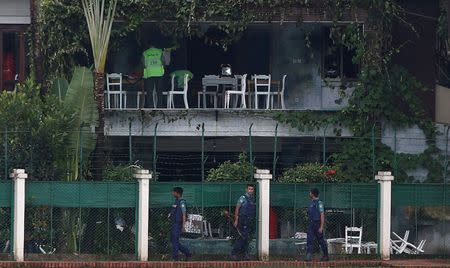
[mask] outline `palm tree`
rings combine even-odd
[[[31,20],[30,25],[31,31],[33,62],[34,66],[35,76],[36,82],[42,85],[44,80],[43,79],[42,53],[41,52],[41,42],[39,24],[39,16],[40,0],[30,0],[30,14]]]
[[[94,95],[98,112],[98,122],[96,130],[97,138],[96,146],[93,157],[93,174],[95,179],[101,179],[103,171],[105,155],[104,146],[105,142],[104,135],[104,73],[112,25],[114,18],[117,2],[117,0],[110,0],[110,4],[108,8],[105,7],[105,0],[82,0],[83,8],[88,27],[92,49],[95,71]]]

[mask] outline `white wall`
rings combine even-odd
[[[30,0],[0,0],[0,24],[30,24]]]
[[[205,123],[205,137],[214,137],[218,136],[223,137],[247,136],[249,132],[249,127],[253,122],[252,136],[259,137],[273,137],[277,122],[267,113],[263,111],[258,112],[218,111],[209,111],[181,110],[175,111],[159,111],[152,115],[147,110],[143,120],[139,111],[113,111],[107,112],[105,131],[108,136],[128,136],[129,130],[129,119],[132,118],[132,124],[131,131],[133,136],[153,136],[155,124],[158,123],[158,136],[201,136],[201,124]],[[280,123],[278,127],[278,137],[322,137],[324,133],[323,129],[307,131],[302,131]],[[333,132],[333,127],[329,126],[326,132],[326,136],[331,137],[337,136]],[[350,136],[349,130],[342,130],[342,137]]]

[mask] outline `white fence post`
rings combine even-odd
[[[269,170],[257,170],[255,176],[254,176],[258,183],[258,193],[259,197],[258,210],[258,239],[257,243],[258,253],[259,260],[264,261],[269,261],[269,226],[270,204],[270,181],[272,177]]]
[[[13,171],[10,175],[10,178],[12,178],[14,185],[14,206],[13,215],[14,219],[13,224],[13,256],[15,261],[24,261],[24,248],[25,210],[25,180],[27,176],[24,169],[13,169]]]
[[[134,178],[138,179],[139,186],[138,199],[139,197],[138,206],[138,224],[137,232],[138,236],[137,240],[137,253],[139,261],[148,261],[148,244],[149,212],[149,182],[152,177],[152,174],[150,174],[149,170],[137,169],[135,171]]]
[[[379,229],[379,241],[380,245],[379,246],[381,257],[384,260],[390,260],[390,250],[391,242],[390,244],[391,226],[391,183],[394,179],[394,178],[389,171],[380,172],[375,176],[375,180],[377,180],[380,185],[379,200],[379,212],[380,218]]]

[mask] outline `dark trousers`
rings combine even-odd
[[[313,253],[314,245],[314,240],[317,239],[319,243],[321,249],[324,255],[324,256],[328,256],[328,251],[327,244],[325,240],[323,232],[321,234],[319,231],[320,225],[320,221],[313,221],[315,222],[310,222],[308,226],[307,237],[307,253]]]
[[[231,255],[243,254],[247,254],[248,248],[249,228],[249,221],[247,218],[243,217],[239,217],[237,229],[238,229],[241,235],[238,234],[238,239],[236,240],[232,250]]]
[[[188,257],[191,255],[189,249],[181,244],[180,243],[180,238],[182,230],[182,224],[181,222],[179,223],[173,223],[170,234],[170,240],[172,244],[173,251],[172,252],[172,258],[175,262],[179,260],[179,253],[180,251]]]
[[[162,92],[165,90],[163,88],[164,84],[164,80],[162,76],[160,77],[151,77],[147,79],[145,79],[144,84],[146,92],[145,103],[144,108],[160,107],[161,100],[162,96]],[[152,94],[156,94],[156,98],[154,99]]]

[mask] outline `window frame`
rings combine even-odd
[[[320,74],[323,82],[324,81],[329,82],[356,81],[358,77],[357,76],[353,77],[344,77],[344,47],[346,47],[342,44],[337,44],[335,45],[338,46],[339,53],[338,51],[339,57],[338,55],[339,67],[339,73],[337,77],[336,78],[328,77],[326,76],[325,71],[325,56],[326,58],[325,52],[327,49],[327,42],[329,38],[327,34],[326,33],[326,28],[330,29],[333,26],[328,24],[327,25],[323,25],[322,34],[323,40],[322,38],[321,61],[321,68]],[[360,64],[355,64],[357,68],[357,72],[356,73],[358,74],[360,70]],[[361,24],[362,28],[363,32],[364,30],[364,24]],[[343,27],[346,24],[342,24]]]
[[[0,24],[0,92],[6,90],[4,86],[3,75],[3,49],[4,51],[3,43],[4,33],[13,33],[17,35],[19,44],[18,51],[19,58],[18,59],[18,63],[19,69],[15,72],[19,74],[19,82],[24,82],[26,75],[26,67],[25,63],[26,59],[25,42],[25,32],[27,31],[28,25],[8,25]]]

